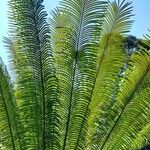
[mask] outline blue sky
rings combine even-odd
[[[133,1],[134,11],[135,16],[134,17],[135,22],[134,23],[132,27],[131,32],[130,34],[134,35],[138,37],[142,37],[142,35],[148,33],[148,29],[150,29],[150,0],[131,0]],[[3,37],[8,35],[8,18],[7,20],[8,14],[8,8],[7,4],[8,0],[0,0],[0,57],[2,57],[3,61],[7,64],[8,59],[7,58],[7,51],[4,47],[4,45],[2,41]],[[45,6],[48,13],[50,13],[51,9],[55,8],[58,4],[59,0],[45,0]]]

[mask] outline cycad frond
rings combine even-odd
[[[10,78],[8,74],[7,70],[0,57],[0,142],[5,149],[16,150],[22,149],[20,138],[20,133],[18,130],[22,131],[21,130],[23,129],[18,129],[22,127],[17,125],[19,125],[19,121],[17,115],[17,108],[13,93],[14,92],[13,89],[12,85],[10,82]]]
[[[144,147],[150,143],[150,123],[149,123],[144,126],[146,127],[142,127],[144,128],[139,132],[138,133],[136,136],[137,137],[133,140],[132,144],[133,142],[132,146],[132,149],[138,149],[143,148],[144,145]]]
[[[99,123],[99,121],[98,121],[101,117],[106,119],[106,117],[109,113],[108,108],[112,106],[113,101],[112,101],[111,97],[113,97],[117,91],[118,86],[117,85],[120,79],[119,78],[119,74],[121,71],[121,69],[126,60],[125,53],[123,38],[122,36],[115,35],[110,37],[113,38],[106,44],[110,45],[107,48],[107,52],[102,62],[101,63],[100,69],[97,75],[97,77],[93,91],[91,104],[90,105],[90,110],[91,112],[89,118],[89,136],[87,137],[87,141],[94,143],[97,145],[101,145],[101,143],[105,136],[107,131],[105,126],[100,125],[102,129],[101,129],[104,133],[99,134],[97,133],[101,130],[97,128]],[[100,50],[104,50],[106,43],[106,41],[108,37],[106,36],[101,42]],[[95,134],[98,136],[94,136],[94,140],[93,138],[93,134]],[[98,149],[98,148],[99,147],[95,148]]]
[[[24,133],[27,149],[45,149],[49,147],[53,149],[54,148],[59,147],[59,139],[58,141],[59,133],[59,117],[57,114],[56,110],[59,104],[58,96],[57,80],[55,75],[55,71],[53,63],[53,55],[51,49],[49,40],[50,36],[48,25],[46,21],[46,12],[44,11],[44,7],[41,0],[26,0],[28,1],[20,0],[11,0],[9,3],[11,11],[11,16],[10,20],[12,32],[12,38],[19,42],[18,53],[16,56],[14,52],[12,52],[14,58],[17,62],[17,64],[14,64],[16,70],[20,70],[16,81],[17,90],[16,94],[17,102],[19,106],[19,110],[20,118],[23,123],[25,129],[25,133]],[[21,57],[25,57],[25,63],[21,64]],[[18,54],[23,54],[23,56],[19,57]]]
[[[90,106],[91,114],[89,120],[90,127],[89,132],[89,136],[92,136],[94,134],[93,132],[97,133],[97,130],[98,122],[95,123],[95,119],[100,117],[100,113],[105,112],[103,113],[108,113],[106,109],[107,107],[111,107],[112,102],[111,97],[116,91],[116,85],[118,81],[119,73],[120,72],[123,65],[126,61],[124,45],[124,38],[122,37],[128,30],[132,22],[129,17],[132,16],[131,11],[132,13],[132,8],[128,2],[124,1],[116,1],[112,3],[109,3],[107,9],[103,24],[101,35],[99,50],[99,57],[97,63],[97,72],[95,82],[91,96],[92,98]],[[93,139],[87,138],[87,141],[90,140],[96,144],[94,148],[99,148],[100,144],[101,146],[101,141],[97,141],[97,140],[101,140],[105,139],[98,134],[94,141]],[[108,130],[101,129],[104,131],[104,136],[106,131]],[[104,117],[108,116],[105,114],[103,114],[103,118]]]
[[[102,34],[116,33],[117,34],[124,34],[130,31],[131,26],[133,22],[133,20],[129,19],[133,16],[132,11],[132,7],[131,2],[127,2],[126,0],[116,0],[112,2],[109,2],[107,8],[107,9],[105,13],[106,14],[105,18],[103,22],[103,27]]]
[[[0,61],[0,149],[3,148],[7,150],[58,150],[117,150],[123,149],[128,150],[138,149],[149,143],[150,115],[150,53],[149,49],[150,45],[150,36],[146,35],[144,46],[140,49],[129,56],[126,55],[124,39],[133,21],[130,19],[132,15],[132,8],[131,3],[124,0],[116,0],[112,2],[104,0],[62,0],[58,8],[53,11],[49,26],[46,20],[46,12],[44,11],[43,0],[9,0],[10,12],[10,38],[4,38],[5,45],[9,51],[9,57],[12,79],[14,83],[14,89],[4,66]]]
[[[121,148],[128,149],[132,149],[132,143],[133,141],[136,137],[147,124],[149,124],[149,112],[150,108],[149,99],[150,95],[149,94],[150,88],[149,84],[150,80],[149,76],[150,72],[150,54],[148,51],[142,50],[133,55],[129,64],[130,65],[126,71],[125,70],[125,75],[120,84],[120,88],[116,98],[116,102],[112,106],[109,117],[107,118],[113,119],[113,121],[109,121],[111,128],[108,135],[103,144],[103,148],[106,149],[112,149],[116,148],[121,149]]]
[[[63,143],[63,149],[82,149],[84,145],[84,139],[82,138],[86,133],[81,133],[83,118],[88,104],[90,99],[90,95],[89,94],[91,90],[89,86],[93,84],[95,74],[96,66],[97,50],[99,38],[99,34],[101,26],[101,21],[103,17],[103,10],[106,3],[107,2],[95,0],[63,0],[61,4],[57,11],[53,13],[54,18],[51,24],[52,24],[53,28],[52,32],[52,36],[54,55],[56,61],[55,65],[57,66],[57,74],[60,82],[59,86],[61,91],[61,102],[63,107],[62,111],[63,119],[62,123],[64,128],[63,132],[64,136]],[[83,135],[81,138],[81,134]]]

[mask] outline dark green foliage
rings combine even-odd
[[[150,145],[146,145],[145,147],[141,148],[141,150],[150,150]]]
[[[128,54],[131,55],[136,49],[137,51],[138,45],[138,40],[135,36],[131,35],[129,35],[129,36],[125,38],[125,47]]]

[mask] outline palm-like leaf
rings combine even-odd
[[[52,13],[52,18],[50,21],[50,30],[46,18],[46,12],[44,11],[43,0],[10,0],[9,5],[11,10],[10,21],[11,33],[10,38],[5,38],[5,43],[10,55],[10,62],[12,79],[15,85],[13,89],[4,65],[0,62],[0,131],[1,143],[0,148],[18,150],[80,150],[84,149],[103,150],[138,149],[149,143],[150,138],[149,134],[150,128],[150,106],[149,102],[150,92],[150,55],[149,51],[142,47],[130,57],[126,54],[124,43],[124,37],[129,30],[132,23],[131,17],[132,8],[131,3],[124,0],[109,2],[98,0],[62,0],[59,6]],[[146,45],[149,46],[149,36],[147,35]]]
[[[13,94],[13,90],[12,85],[10,82],[10,78],[7,71],[6,67],[3,63],[1,59],[0,60],[0,98],[0,134],[1,138],[0,139],[0,143],[2,144],[2,148],[13,150],[18,149],[22,149],[22,146],[20,141],[21,139],[20,133],[17,128],[21,128],[22,130],[22,126],[19,126],[19,119],[17,113],[17,107]]]
[[[83,121],[87,106],[90,100],[90,93],[92,89],[90,86],[93,84],[95,74],[96,66],[97,48],[99,37],[99,28],[101,28],[101,21],[103,14],[103,6],[105,6],[106,2],[95,0],[66,0],[61,3],[59,8],[53,14],[54,18],[51,22],[53,29],[52,31],[53,47],[56,60],[57,72],[58,77],[60,82],[59,86],[61,91],[61,102],[63,107],[62,114],[64,122],[62,122],[63,130],[62,136],[63,137],[63,149],[75,149],[79,148],[82,149],[84,145],[84,141],[83,138],[80,142],[81,134],[85,135],[86,134],[81,132],[83,125]]]
[[[92,148],[97,149],[99,149],[102,144],[103,141],[107,135],[108,130],[106,121],[110,121],[105,117],[107,116],[109,112],[107,109],[112,106],[113,101],[112,101],[111,97],[115,94],[117,86],[116,86],[119,75],[119,72],[121,72],[121,68],[126,61],[124,45],[123,39],[122,35],[126,33],[129,29],[130,26],[132,22],[132,20],[130,20],[132,9],[133,8],[129,5],[132,4],[124,1],[120,1],[116,2],[116,1],[112,3],[109,3],[107,9],[101,34],[101,38],[100,43],[99,52],[98,67],[92,94],[91,95],[91,103],[90,105],[91,113],[89,121],[90,127],[89,136],[93,135],[95,131],[95,133],[94,140],[92,137],[91,142],[92,140],[94,147]],[[96,129],[99,128],[98,121],[98,120],[102,119],[106,124],[102,126],[100,123],[101,129]],[[88,136],[87,141],[90,139]]]
[[[149,66],[150,60],[149,53],[145,51],[140,51],[142,52],[136,53],[134,54],[131,59],[131,63],[128,64],[132,66],[130,67],[125,71],[125,75],[121,81],[120,82],[121,86],[120,84],[119,90],[116,97],[116,101],[112,106],[110,110],[109,109],[110,113],[107,117],[109,119],[110,129],[108,134],[103,144],[103,149],[114,149],[114,147],[118,148],[119,149],[123,148],[126,149],[132,149],[132,142],[135,137],[136,139],[136,134],[148,123],[149,117],[148,118],[149,110],[149,105],[148,103],[149,99],[149,95],[147,91],[149,90]],[[128,86],[128,85],[132,83],[132,85]],[[112,121],[113,117],[115,119]],[[134,67],[134,72],[133,70]],[[145,98],[144,96],[145,93]]]
[[[59,102],[57,96],[58,95],[57,80],[55,76],[55,70],[53,65],[52,52],[50,47],[49,38],[49,32],[48,25],[46,22],[46,13],[43,9],[42,1],[30,0],[29,1],[19,0],[15,1],[11,0],[9,4],[12,11],[11,21],[12,29],[12,38],[16,40],[14,43],[18,42],[17,50],[11,49],[13,50],[12,54],[17,63],[14,63],[14,68],[18,71],[16,83],[17,88],[16,92],[17,102],[19,106],[19,110],[20,117],[23,123],[25,130],[24,134],[27,147],[27,149],[47,149],[47,147],[59,147],[58,140],[58,133],[59,117],[56,113],[56,106]],[[22,57],[25,57],[24,62],[21,61]],[[21,58],[18,54],[22,54]]]

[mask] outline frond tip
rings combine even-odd
[[[133,8],[131,4],[132,4],[132,2],[128,2],[125,0],[116,0],[112,2],[109,2],[107,8],[105,12],[105,17],[103,23],[103,27],[102,34],[116,33],[117,34],[124,34],[130,31],[131,26],[133,22],[133,20],[131,20],[132,15],[133,17],[132,10],[133,12],[132,8]]]

